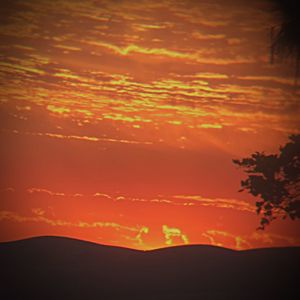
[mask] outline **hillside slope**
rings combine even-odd
[[[145,252],[123,248],[99,245],[72,239],[59,237],[39,237],[14,242],[0,243],[1,291],[8,295],[8,299],[143,299],[239,299],[269,299],[273,298],[284,299],[292,299],[287,295],[298,291],[300,248],[277,248],[236,251],[212,246],[198,245],[173,247]]]

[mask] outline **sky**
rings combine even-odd
[[[290,134],[299,133],[300,123],[299,88],[295,85],[293,64],[278,60],[270,64],[270,30],[279,20],[268,1],[226,1],[124,0],[87,0],[83,1],[55,0],[17,1],[13,0],[1,7],[0,46],[0,133],[1,137],[0,160],[0,242],[45,235],[65,236],[105,244],[144,250],[186,244],[208,244],[240,250],[262,247],[300,246],[300,221],[278,220],[264,230],[257,230],[260,218],[255,212],[255,198],[245,192],[239,192],[240,182],[246,176],[231,160],[246,157],[257,151],[274,153],[287,142]]]

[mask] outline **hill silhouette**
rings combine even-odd
[[[68,238],[56,237],[38,237],[19,241],[0,243],[1,289],[1,294],[6,294],[5,299],[134,299],[156,300],[181,299],[293,299],[288,296],[294,293],[299,294],[298,290],[300,248],[274,248],[237,251],[211,246],[200,245],[180,246],[148,251],[141,251],[124,248],[100,245]]]

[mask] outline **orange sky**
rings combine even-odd
[[[294,84],[294,67],[287,63],[269,64],[269,35],[271,26],[277,22],[267,1],[225,1],[195,1],[155,0],[135,1],[90,1],[52,0],[18,1],[14,0],[1,9],[0,46],[1,181],[0,190],[0,240],[5,241],[40,235],[56,235],[74,237],[99,243],[145,249],[188,243],[210,244],[239,249],[280,246],[300,245],[299,221],[277,221],[264,231],[257,231],[260,217],[255,214],[255,198],[248,194],[238,192],[243,173],[231,161],[257,151],[274,152],[286,142],[289,134],[299,132],[299,90]]]

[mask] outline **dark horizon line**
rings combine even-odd
[[[280,249],[299,248],[300,250],[300,245],[284,246],[264,247],[260,247],[244,249],[236,249],[228,248],[220,246],[208,244],[183,244],[171,246],[161,247],[151,249],[147,250],[137,249],[123,246],[119,246],[108,244],[104,244],[82,239],[71,237],[66,236],[50,235],[41,235],[37,236],[31,236],[14,240],[4,241],[0,242],[0,246],[7,244],[13,244],[21,242],[24,242],[32,240],[53,239],[60,240],[66,240],[88,244],[95,246],[109,248],[113,248],[123,250],[127,250],[135,252],[143,253],[156,252],[160,251],[176,249],[181,248],[211,248],[223,250],[231,252],[253,252],[262,250],[275,249]]]

